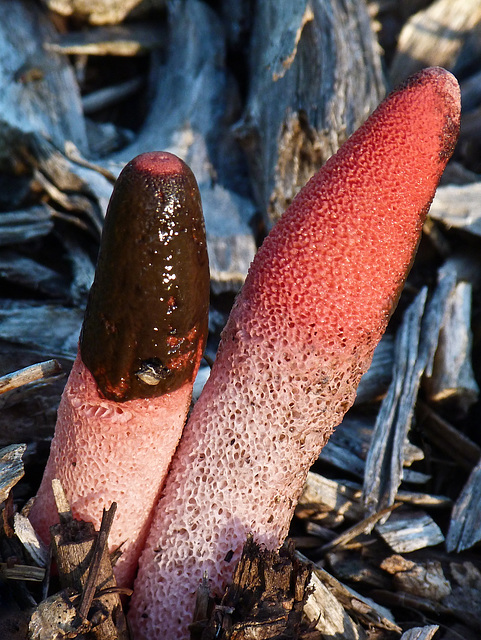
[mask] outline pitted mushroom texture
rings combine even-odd
[[[368,368],[374,349],[384,331],[412,261],[424,219],[442,171],[455,145],[459,123],[459,91],[454,77],[436,67],[419,73],[386,99],[378,109],[304,188],[259,250],[227,324],[211,376],[185,428],[142,555],[129,616],[137,639],[187,637],[186,627],[192,616],[196,590],[205,571],[219,594],[229,579],[247,535],[252,532],[256,540],[274,549],[282,543],[307,472],[333,430],[352,403],[360,377]]]
[[[36,529],[45,540],[49,540],[49,528],[55,520],[55,509],[51,484],[53,478],[59,478],[69,499],[74,517],[92,522],[99,529],[103,508],[108,508],[113,501],[117,502],[118,508],[109,539],[109,548],[114,549],[123,543],[123,553],[115,568],[117,582],[121,585],[131,584],[135,573],[138,557],[144,543],[150,523],[150,511],[156,500],[173,452],[179,439],[179,426],[183,424],[190,404],[191,390],[189,384],[169,394],[150,399],[140,399],[119,403],[101,397],[94,378],[78,356],[71,373],[59,407],[57,424],[69,426],[58,430],[52,443],[50,456],[31,516]]]

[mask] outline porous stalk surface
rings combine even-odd
[[[182,435],[141,559],[129,616],[136,640],[188,638],[187,626],[192,616],[196,590],[206,571],[214,593],[221,593],[232,572],[248,533],[272,550],[283,542],[308,470],[328,438],[354,400],[356,387],[389,320],[415,253],[423,223],[440,176],[456,142],[459,123],[459,91],[455,79],[443,69],[435,68],[418,73],[383,102],[369,119],[304,187],[259,250],[225,329],[213,371]]]
[[[71,505],[74,517],[92,522],[99,529],[103,508],[108,509],[115,500],[118,506],[108,545],[112,551],[122,543],[122,555],[115,568],[118,585],[132,585],[138,559],[150,525],[153,506],[157,499],[174,451],[180,437],[191,398],[192,380],[175,391],[155,398],[133,400],[121,403],[106,399],[100,395],[95,380],[78,355],[70,375],[60,403],[55,433],[48,462],[39,491],[29,517],[35,528],[45,541],[49,541],[49,526],[58,521],[51,485],[53,477],[60,480]]]

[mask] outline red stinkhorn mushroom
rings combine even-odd
[[[130,614],[136,639],[183,638],[193,610],[195,593],[205,571],[218,594],[231,575],[248,533],[272,550],[283,542],[308,469],[354,399],[357,384],[370,363],[374,349],[384,331],[410,267],[419,239],[422,225],[440,177],[455,145],[459,124],[459,89],[453,76],[438,67],[419,72],[389,96],[349,140],[304,187],[259,250],[224,331],[214,368],[185,428],[170,470],[139,565]]]
[[[119,507],[110,538],[111,547],[123,544],[123,553],[115,571],[121,584],[132,582],[138,558],[149,527],[151,513],[181,433],[190,403],[193,382],[201,359],[206,338],[209,294],[209,277],[204,226],[198,188],[192,172],[181,160],[171,154],[154,152],[140,155],[125,166],[116,183],[106,217],[94,283],[90,292],[79,345],[79,352],[62,397],[51,452],[40,488],[30,515],[32,522],[44,538],[49,539],[48,527],[57,520],[51,485],[53,477],[61,480],[75,516],[99,524],[103,508],[116,501]]]

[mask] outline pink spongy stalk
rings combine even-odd
[[[136,639],[183,638],[193,610],[196,589],[206,571],[214,593],[221,593],[230,577],[248,533],[271,549],[282,544],[308,470],[332,432],[354,400],[357,385],[388,322],[414,256],[423,223],[439,179],[456,143],[459,121],[459,89],[454,77],[441,68],[430,68],[414,76],[388,98],[300,192],[258,252],[225,329],[212,373],[183,433],[141,559],[129,615]]]
[[[115,567],[115,574],[119,585],[131,585],[152,517],[152,508],[156,501],[182,430],[191,400],[192,381],[188,381],[177,390],[152,399],[141,398],[121,403],[103,398],[92,375],[78,355],[70,375],[60,403],[55,433],[47,466],[29,517],[37,531],[46,542],[50,540],[49,527],[58,520],[51,484],[53,478],[59,478],[69,499],[74,517],[92,522],[99,529],[103,508],[109,508],[114,500],[118,506],[109,541],[110,550],[114,550],[122,544],[122,554]]]

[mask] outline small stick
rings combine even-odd
[[[53,359],[44,362],[35,364],[17,371],[0,377],[0,394],[8,392],[32,382],[58,375],[63,372],[60,364],[57,360]]]
[[[63,588],[70,588],[80,595],[79,603],[76,609],[81,619],[88,620],[93,625],[87,636],[90,640],[128,640],[129,636],[122,610],[119,590],[112,572],[112,567],[107,545],[117,506],[114,502],[109,510],[104,510],[99,532],[97,533],[92,523],[74,519],[69,504],[59,480],[53,479],[52,484],[56,504],[59,511],[60,524],[51,527],[53,547],[61,584]]]
[[[104,509],[99,533],[96,538],[93,551],[93,556],[87,580],[86,580],[78,611],[81,616],[86,618],[93,600],[97,586],[97,582],[101,566],[103,555],[106,549],[108,538],[118,505],[114,501],[108,511]]]

